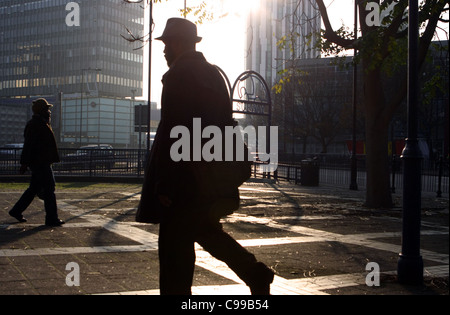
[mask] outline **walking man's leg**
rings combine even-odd
[[[194,242],[190,236],[188,222],[180,222],[180,220],[175,219],[164,222],[160,224],[159,239],[158,243],[159,247],[160,275],[160,295],[191,295],[191,289],[195,263],[195,259]]]
[[[196,240],[199,244],[213,256],[218,259],[226,263],[250,288],[252,294],[259,295],[266,295],[270,294],[270,284],[272,283],[274,275],[273,271],[264,264],[256,260],[255,256],[244,248],[234,239],[222,229],[222,225],[218,222],[205,223],[205,226],[201,233],[197,235]]]
[[[44,201],[44,205],[46,214],[45,221],[47,225],[52,225],[57,224],[59,220],[57,212],[57,205],[55,193],[55,181],[53,171],[50,165],[45,165],[39,169],[42,185],[41,196]]]
[[[25,191],[13,207],[9,212],[10,215],[15,218],[20,222],[26,222],[27,220],[23,217],[22,213],[26,210],[33,200],[37,193],[40,189],[42,185],[41,184],[40,179],[38,174],[32,171],[30,183],[29,187]]]

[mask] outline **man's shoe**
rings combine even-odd
[[[45,224],[46,226],[55,227],[60,226],[66,223],[65,222],[65,221],[58,219],[54,220],[46,221]]]
[[[259,277],[253,283],[249,285],[251,292],[252,295],[270,295],[270,285],[273,281],[274,277],[274,272],[269,268],[261,263],[260,264],[261,268],[258,273],[259,273]]]
[[[10,211],[9,214],[9,215],[13,217],[21,223],[27,222],[27,221],[23,216],[22,214],[16,215],[18,214],[15,214]]]

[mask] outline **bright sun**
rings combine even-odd
[[[207,6],[205,10],[213,13],[214,18],[210,21],[206,21],[198,25],[198,35],[204,38],[197,46],[197,50],[202,52],[210,63],[217,65],[226,73],[231,83],[244,71],[247,70],[245,66],[247,19],[248,13],[258,9],[260,0],[206,0]],[[159,102],[160,98],[161,84],[160,80],[165,71],[167,71],[167,66],[162,53],[164,47],[162,43],[158,41],[153,41],[152,56],[152,101]],[[171,17],[180,17],[184,2],[183,0],[171,0],[166,2],[162,2],[154,6],[154,17],[155,21],[154,38],[158,36],[163,32],[167,19]],[[203,1],[199,0],[187,0],[187,7],[193,7],[197,6]],[[146,85],[146,79],[144,74],[144,91],[147,90]],[[196,17],[189,15],[188,19],[195,21]],[[147,98],[147,92],[145,91],[143,97]],[[148,65],[144,65],[145,70]]]
[[[204,39],[198,46],[198,50],[202,51],[210,62],[216,64],[224,70],[232,82],[236,79],[239,74],[245,71],[246,34],[247,30],[247,17],[250,12],[258,9],[260,0],[215,0],[206,3],[211,3],[206,9],[214,14],[214,19],[203,23],[202,25],[198,25],[199,32]]]

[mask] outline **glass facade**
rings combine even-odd
[[[270,86],[273,84],[277,77],[277,73],[285,68],[286,62],[293,58],[298,59],[316,58],[320,55],[318,50],[313,48],[317,40],[316,36],[312,36],[310,43],[306,35],[320,31],[320,14],[311,1],[303,0],[260,0],[260,5],[258,9],[251,12],[248,18],[247,27],[247,45],[248,53],[246,59],[246,67],[261,74]],[[283,49],[278,47],[278,43],[284,37],[288,41]],[[292,47],[289,42],[290,38],[292,38]]]
[[[135,34],[142,35],[144,27],[144,11],[139,5],[126,3],[122,0],[79,0],[75,2],[64,0],[1,0],[0,5],[0,97],[18,97],[38,95],[55,95],[60,92],[67,94],[94,91],[101,96],[126,97],[132,96],[131,90],[135,90],[135,96],[142,95],[143,65],[143,49],[136,49],[140,44],[127,42],[121,35],[127,36],[127,28]],[[68,4],[76,4],[75,8]]]
[[[10,121],[2,121],[0,127],[0,146],[9,143],[23,141],[23,129],[27,121],[31,116],[31,101],[38,97],[45,97],[55,103],[52,125],[58,139],[64,145],[74,143],[78,145],[101,142],[120,147],[128,147],[133,137],[131,127],[131,98],[142,96],[143,82],[143,54],[142,43],[131,43],[121,36],[128,36],[128,29],[135,35],[143,36],[144,30],[144,11],[139,4],[129,4],[122,0],[0,0],[0,109],[9,113]],[[78,102],[78,106],[70,106],[71,102]],[[111,104],[99,100],[111,100]],[[84,106],[84,113],[80,105],[82,101]]]
[[[136,148],[138,144],[139,135],[135,128],[135,107],[141,104],[147,105],[146,101],[139,100],[97,97],[88,97],[83,99],[77,98],[62,100],[62,118],[63,124],[61,132],[61,142],[66,147],[76,147],[88,144],[110,144],[117,148]],[[157,124],[160,119],[160,110],[156,110],[156,103],[152,103],[152,121]],[[145,144],[146,135],[142,132],[141,139],[141,144]],[[145,125],[146,121],[144,117]]]

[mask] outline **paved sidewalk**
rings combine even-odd
[[[396,280],[397,261],[401,243],[401,209],[373,210],[363,208],[364,192],[330,187],[304,187],[286,183],[272,183],[250,182],[241,187],[242,206],[240,210],[224,220],[224,228],[260,259],[276,271],[276,276],[271,288],[274,295],[374,295],[389,294],[412,295],[448,294],[449,253],[448,214],[448,197],[436,199],[433,194],[423,195],[422,238],[421,252],[424,262],[425,285],[421,286],[407,286],[398,284]],[[133,222],[141,190],[139,185],[87,185],[83,188],[66,188],[57,190],[57,199],[61,218],[68,222],[62,227],[54,228],[44,227],[43,201],[36,199],[24,214],[28,223],[17,223],[8,215],[8,211],[21,195],[22,190],[8,189],[0,191],[0,294],[20,295],[25,294],[107,294],[122,295],[159,294],[158,283],[159,269],[157,247],[158,226]],[[198,246],[196,252],[197,257],[193,293],[197,295],[249,295],[249,290],[226,265],[212,257]],[[379,285],[366,266],[373,261],[380,269]],[[401,206],[401,198],[396,194],[396,203]]]

